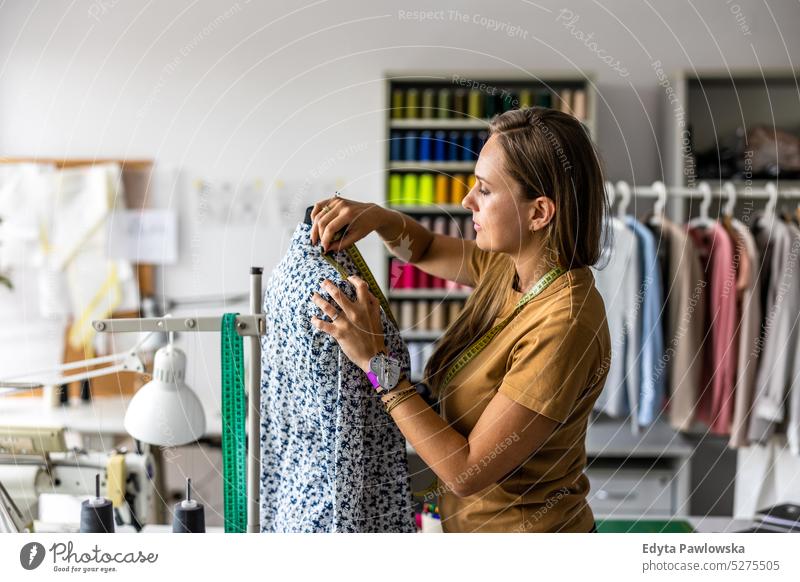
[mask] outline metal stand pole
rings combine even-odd
[[[247,531],[251,533],[258,533],[260,529],[260,479],[261,467],[260,440],[261,388],[260,384],[261,376],[261,339],[260,334],[248,337],[250,349],[250,368],[248,372],[248,461],[247,465],[248,507]],[[263,269],[259,267],[251,267],[251,284],[250,307],[251,314],[256,315],[262,313],[262,275]]]

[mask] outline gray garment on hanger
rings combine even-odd
[[[787,420],[787,396],[790,386],[800,370],[795,354],[796,345],[800,339],[798,320],[800,316],[800,231],[784,223],[780,218],[776,217],[772,228],[763,228],[755,234],[755,240],[762,252],[763,260],[770,262],[770,275],[766,291],[766,306],[763,338],[748,436],[751,442],[766,443]]]

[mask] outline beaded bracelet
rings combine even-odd
[[[384,406],[388,406],[392,402],[398,398],[402,394],[404,394],[413,390],[416,391],[415,386],[410,386],[408,387],[389,394],[389,398],[386,400],[382,400]]]
[[[386,404],[386,410],[388,414],[397,406],[403,402],[407,400],[413,396],[417,393],[416,389],[412,387],[412,388],[404,390],[403,392],[397,394],[394,398],[389,400]]]

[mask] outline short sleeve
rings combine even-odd
[[[565,422],[588,387],[595,385],[603,372],[602,359],[596,334],[587,326],[576,322],[553,318],[528,332],[512,349],[511,364],[498,390],[525,407],[560,423]]]
[[[469,275],[475,286],[480,282],[490,266],[494,262],[498,260],[503,260],[503,254],[480,249],[475,241],[467,240],[467,266]]]

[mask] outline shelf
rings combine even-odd
[[[437,205],[432,204],[430,205],[387,205],[386,208],[397,210],[404,213],[411,214],[442,214],[465,215],[471,215],[472,211],[460,205],[450,204]]]
[[[476,161],[450,162],[418,161],[401,162],[389,162],[389,171],[420,171],[437,172],[472,173],[476,165]]]
[[[436,118],[427,119],[420,118],[416,119],[392,119],[389,125],[390,129],[429,129],[433,130],[440,129],[475,129],[479,130],[488,128],[489,120],[475,119],[453,118],[444,119]]]
[[[695,448],[679,433],[674,430],[665,422],[657,422],[648,427],[641,427],[639,436],[632,434],[631,423],[627,420],[616,420],[594,419],[589,422],[586,441],[586,448],[587,456],[596,458],[605,457],[642,458],[667,457],[689,457]]]
[[[794,131],[800,121],[797,107],[796,74],[792,69],[721,69],[682,70],[669,77],[660,72],[673,88],[676,99],[673,105],[664,110],[665,130],[663,143],[665,176],[667,185],[687,186],[702,179],[695,177],[699,172],[692,155],[706,153],[723,145],[732,144],[740,127],[751,128],[760,125]],[[686,210],[681,203],[675,202],[672,209],[672,220],[683,221]],[[793,187],[797,181],[789,178],[779,180],[783,187]],[[767,180],[753,179],[749,185],[760,188]],[[688,129],[692,129],[691,140],[694,150],[690,151]],[[712,184],[720,183],[716,177],[704,180]],[[745,184],[744,180],[736,180],[735,185]]]
[[[433,289],[403,289],[399,290],[389,290],[387,297],[390,300],[419,299],[441,299],[462,300],[466,299],[471,295],[471,291],[467,290]]]

